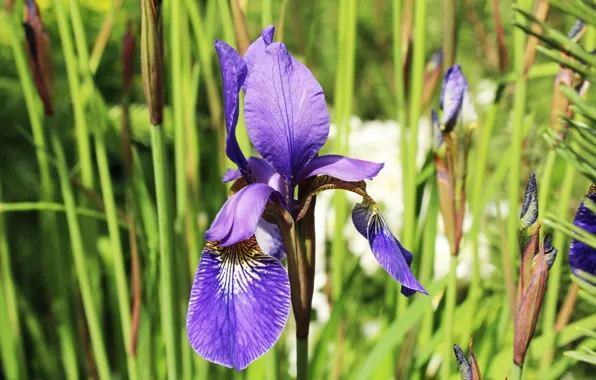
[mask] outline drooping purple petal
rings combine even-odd
[[[219,57],[222,74],[224,97],[224,113],[227,132],[226,147],[226,153],[229,159],[237,165],[245,177],[248,177],[248,163],[238,144],[235,133],[238,120],[239,110],[239,92],[245,81],[247,74],[247,67],[245,62],[241,56],[230,46],[224,42],[217,40],[215,46]]]
[[[275,29],[274,25],[270,25],[263,29],[260,37],[255,40],[248,48],[244,55],[244,59],[246,63],[248,71],[248,75],[249,77],[255,63],[259,60],[266,54],[265,50],[272,42]],[[242,88],[246,91],[245,87]]]
[[[428,293],[411,272],[410,267],[413,257],[411,253],[403,247],[391,232],[382,215],[378,209],[371,218],[368,224],[368,239],[374,256],[384,269],[397,281],[402,285],[402,295],[409,296],[417,292],[428,294]]]
[[[574,238],[571,243],[569,254],[569,263],[574,274],[582,279],[580,271],[596,276],[596,248],[590,246]],[[596,188],[593,184],[590,191],[584,200],[580,205],[574,221],[574,223],[577,227],[596,235],[596,214],[586,206],[585,202],[596,202]]]
[[[241,177],[241,173],[240,170],[236,169],[234,169],[228,168],[222,179],[224,183],[235,181],[237,179]]]
[[[273,224],[261,219],[258,224],[255,236],[259,245],[263,252],[281,261],[286,257],[286,252],[285,247],[281,233],[277,225]]]
[[[461,70],[461,66],[459,64],[455,64],[446,71],[440,95],[440,107],[443,112],[441,123],[445,126],[445,133],[449,132],[454,128],[464,100],[464,95],[467,91],[468,87],[466,79]]]
[[[384,166],[385,164],[355,159],[339,155],[326,155],[313,158],[297,175],[296,182],[298,183],[309,177],[317,175],[329,175],[345,181],[357,181],[374,178]]]
[[[272,193],[275,191],[272,187],[262,183],[254,183],[243,188],[227,200],[217,215],[210,228],[205,235],[206,241],[219,241],[222,248],[239,242],[249,238],[255,234],[258,222]]]
[[[370,220],[373,215],[373,210],[372,206],[369,201],[363,200],[362,202],[355,205],[352,212],[352,220],[354,225],[357,230],[363,237],[368,239],[368,225]]]
[[[288,200],[287,199],[288,191],[288,186],[285,181],[280,174],[271,167],[267,161],[261,158],[254,157],[250,157],[248,160],[251,169],[258,182],[267,184],[273,188],[277,191],[282,195],[284,201]]]
[[[322,88],[308,69],[289,54],[284,43],[272,43],[266,50],[266,54],[254,64],[247,86],[245,101],[245,120],[249,136],[258,153],[291,184],[297,173],[311,160],[324,144],[329,132],[329,117]]]
[[[290,306],[290,291],[288,275],[282,264],[275,258],[262,253],[254,237],[222,249],[215,243],[208,242],[203,252],[191,291],[186,322],[187,333],[190,344],[199,355],[212,362],[241,370],[268,351],[278,340],[288,319]]]

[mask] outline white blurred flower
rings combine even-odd
[[[496,83],[488,79],[482,79],[478,84],[476,90],[476,104],[482,108],[486,108],[490,106],[494,101],[497,87]]]

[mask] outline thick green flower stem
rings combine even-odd
[[[454,317],[456,304],[457,282],[456,272],[457,264],[457,256],[452,256],[448,280],[446,299],[446,304],[444,321],[445,331],[445,338],[444,340],[445,348],[442,367],[442,379],[449,379],[451,374],[452,353],[453,341],[453,333]]]
[[[178,361],[180,357],[179,331],[176,327],[180,320],[178,316],[179,311],[176,294],[175,260],[173,240],[173,222],[170,207],[169,183],[166,172],[167,168],[165,151],[164,130],[162,125],[151,126],[152,142],[152,149],[158,216],[160,251],[160,290],[162,326],[165,338],[168,379],[178,379],[179,366]]]
[[[522,378],[523,366],[519,366],[514,363],[512,368],[511,375],[511,380],[521,380]]]
[[[296,324],[297,354],[297,380],[304,380],[308,378],[308,340],[311,309],[314,280],[314,249],[305,249],[312,245],[314,248],[314,239],[304,239],[302,233],[309,230],[309,215],[296,224],[285,209],[282,213],[283,219],[283,224],[281,227],[282,234],[286,250],[291,293],[291,301]]]

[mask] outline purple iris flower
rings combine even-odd
[[[574,238],[571,243],[569,254],[569,263],[574,274],[582,279],[580,271],[596,276],[596,248],[590,246]],[[596,234],[596,214],[586,206],[585,202],[596,202],[596,185],[592,185],[588,193],[585,198],[581,203],[578,209],[574,222],[576,226],[592,234]]]
[[[288,274],[281,261],[286,255],[279,227],[262,219],[265,209],[275,212],[283,211],[297,222],[311,203],[312,195],[327,189],[347,189],[362,195],[364,200],[354,208],[353,220],[358,230],[369,242],[374,255],[387,272],[401,284],[403,294],[426,293],[410,270],[413,255],[403,247],[393,235],[377,206],[364,189],[363,180],[375,177],[384,165],[337,155],[317,155],[328,138],[330,120],[322,88],[307,67],[290,55],[284,44],[272,42],[275,29],[271,26],[264,29],[261,36],[248,49],[243,58],[225,42],[215,41],[215,47],[219,56],[223,79],[225,120],[227,130],[226,155],[238,166],[238,170],[227,170],[224,181],[234,181],[232,195],[222,207],[206,234],[207,244],[203,251],[191,292],[187,317],[187,333],[191,345],[199,355],[210,361],[240,370],[245,368],[274,345],[283,331],[289,315],[291,300]],[[245,91],[244,114],[249,137],[260,157],[246,158],[240,149],[235,134],[239,109],[240,90]],[[311,186],[310,197],[295,199],[295,189],[299,186]]]

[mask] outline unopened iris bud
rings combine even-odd
[[[553,262],[557,251],[550,244],[550,238],[546,238],[541,248],[533,263],[529,282],[526,289],[521,298],[516,315],[515,322],[514,347],[514,362],[517,366],[522,367],[524,362],[527,351],[535,331],[536,326],[546,291],[548,277],[549,261]],[[550,255],[553,260],[548,260]]]
[[[473,344],[472,337],[470,337],[469,347],[470,355],[470,359],[468,360],[465,355],[462,349],[456,344],[453,347],[459,369],[461,380],[481,380],[482,378],[478,364],[475,356],[473,350]]]
[[[552,246],[552,235],[547,233],[539,250],[539,238],[541,225],[538,221],[538,209],[537,186],[534,173],[531,173],[526,190],[520,217],[520,230],[519,234],[520,252],[520,274],[518,286],[518,307],[515,318],[514,351],[514,362],[518,367],[522,367],[524,362],[527,351],[533,336],[546,291],[549,269],[553,264],[558,250]]]
[[[163,47],[163,34],[161,14],[161,0],[141,0],[142,16],[141,39],[141,59],[142,73],[145,96],[150,115],[150,120],[153,125],[160,125],[163,121],[163,84],[164,80]]]
[[[35,84],[44,106],[44,111],[47,116],[53,114],[52,98],[53,94],[54,79],[49,36],[45,30],[41,18],[38,7],[35,0],[27,0],[25,6],[25,12],[23,24],[25,32],[26,42],[26,49],[30,66]]]

